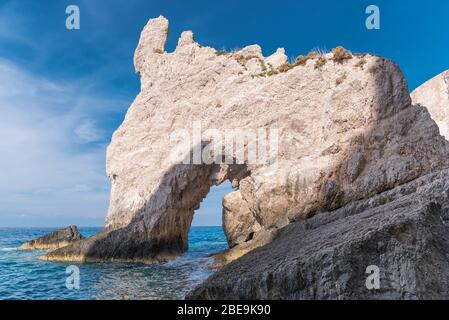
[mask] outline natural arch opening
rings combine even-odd
[[[241,222],[235,223],[241,215],[251,214],[248,210],[243,213],[240,209],[243,200],[239,190],[242,180],[250,176],[250,172],[245,164],[220,165],[216,164],[207,165],[177,164],[170,169],[166,174],[154,195],[142,212],[138,220],[132,222],[131,226],[137,226],[142,220],[145,229],[148,245],[144,247],[153,254],[163,258],[175,256],[187,251],[189,247],[188,238],[195,212],[210,192],[211,188],[222,185],[226,182],[231,183],[235,190],[227,194],[223,203],[230,197],[228,201],[232,206],[231,210],[223,209],[223,228],[230,247],[237,246],[241,232],[236,226]],[[145,214],[150,210],[156,213],[152,215]],[[222,202],[217,200],[218,204]]]
[[[202,201],[199,208],[195,210],[188,236],[188,251],[195,254],[200,253],[204,255],[216,254],[230,248],[223,228],[223,198],[228,194],[234,191],[234,189],[228,180],[219,185],[211,187],[208,194]]]

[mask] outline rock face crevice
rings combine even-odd
[[[107,155],[107,174],[111,181],[111,197],[105,230],[94,237],[48,254],[44,259],[86,261],[123,260],[155,262],[175,257],[187,250],[187,235],[194,212],[211,187],[229,179],[236,190],[224,198],[223,225],[230,247],[246,252],[271,240],[273,232],[295,221],[340,208],[356,200],[365,199],[435,171],[449,167],[448,144],[424,107],[412,104],[405,79],[398,66],[391,61],[370,55],[338,55],[334,53],[310,56],[307,61],[290,66],[283,48],[264,58],[260,46],[252,45],[236,52],[226,53],[195,43],[192,31],[183,32],[174,52],[165,52],[165,45],[168,34],[168,20],[160,17],[147,22],[135,53],[134,63],[141,80],[141,91],[129,109],[123,123],[114,134]],[[173,134],[181,130],[191,133],[196,122],[205,130],[214,130],[226,136],[228,131],[265,129],[277,133],[276,155],[264,163],[206,164],[182,164],[181,158],[192,157],[196,148],[209,144],[216,145],[217,141],[187,139],[182,143],[173,140]],[[237,159],[238,154],[249,152],[248,143],[218,155]]]

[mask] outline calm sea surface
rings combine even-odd
[[[183,298],[185,294],[211,274],[213,272],[206,267],[211,260],[210,255],[223,250],[227,248],[226,239],[221,227],[192,227],[189,236],[189,251],[183,256],[173,261],[154,265],[119,263],[83,264],[74,264],[79,267],[80,275],[80,289],[67,289],[66,280],[71,274],[66,274],[66,270],[70,263],[59,263],[42,261],[37,258],[45,251],[21,251],[17,249],[21,244],[55,230],[51,228],[46,229],[34,228],[19,229],[15,228],[0,228],[0,299],[170,299]],[[101,228],[79,228],[85,238],[94,234]]]

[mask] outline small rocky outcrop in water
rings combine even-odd
[[[426,108],[412,103],[404,76],[396,64],[388,60],[370,55],[353,55],[341,48],[332,53],[303,57],[294,65],[289,65],[283,48],[265,58],[259,46],[253,45],[236,52],[226,53],[196,43],[190,31],[183,32],[173,53],[164,50],[168,32],[168,20],[160,17],[149,21],[142,33],[135,55],[135,67],[141,78],[141,91],[130,108],[120,128],[114,133],[107,157],[107,173],[112,184],[109,210],[106,220],[106,229],[95,236],[49,253],[45,258],[49,260],[99,261],[118,260],[157,262],[175,257],[187,250],[187,236],[194,213],[212,186],[230,180],[236,190],[225,198],[223,226],[230,246],[234,253],[245,253],[268,242],[276,231],[292,222],[337,209],[360,199],[366,199],[433,172],[449,167],[448,145]],[[171,139],[171,134],[180,128],[192,132],[192,124],[200,122],[202,130],[213,129],[224,132],[228,129],[265,129],[279,133],[275,160],[266,163],[222,164],[183,164],[172,154],[177,145]],[[220,155],[234,158],[237,154],[249,152],[246,144]],[[191,142],[183,156],[190,157],[193,150],[207,141]]]
[[[413,103],[422,105],[426,107],[430,113],[433,120],[436,122],[440,129],[440,133],[449,141],[449,69],[428,81],[412,92],[411,96],[413,101]]]
[[[44,236],[26,243],[22,245],[19,249],[24,250],[53,250],[65,247],[71,244],[76,241],[84,239],[83,237],[74,224],[72,226],[55,231],[48,234]]]

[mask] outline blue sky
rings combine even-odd
[[[170,20],[169,50],[173,49],[182,30],[193,30],[197,41],[205,45],[228,50],[256,43],[261,45],[266,56],[283,46],[288,56],[295,57],[314,48],[331,49],[340,44],[355,52],[370,52],[393,59],[402,67],[412,89],[428,79],[449,68],[449,0],[420,1],[408,0],[368,1],[360,0],[282,1],[202,1],[74,0],[70,1],[0,0],[0,144],[1,155],[0,160],[0,226],[57,226],[75,223],[81,225],[102,225],[108,204],[109,183],[104,173],[105,149],[113,132],[121,122],[127,109],[139,90],[139,80],[134,71],[132,60],[141,30],[149,18],[162,14]],[[203,203],[194,221],[195,225],[221,225],[221,197],[231,189],[226,185],[216,188]],[[69,31],[65,28],[65,8],[71,4],[79,5],[81,13],[81,30]],[[365,8],[370,4],[376,4],[381,10],[381,30],[370,30],[365,29]]]

